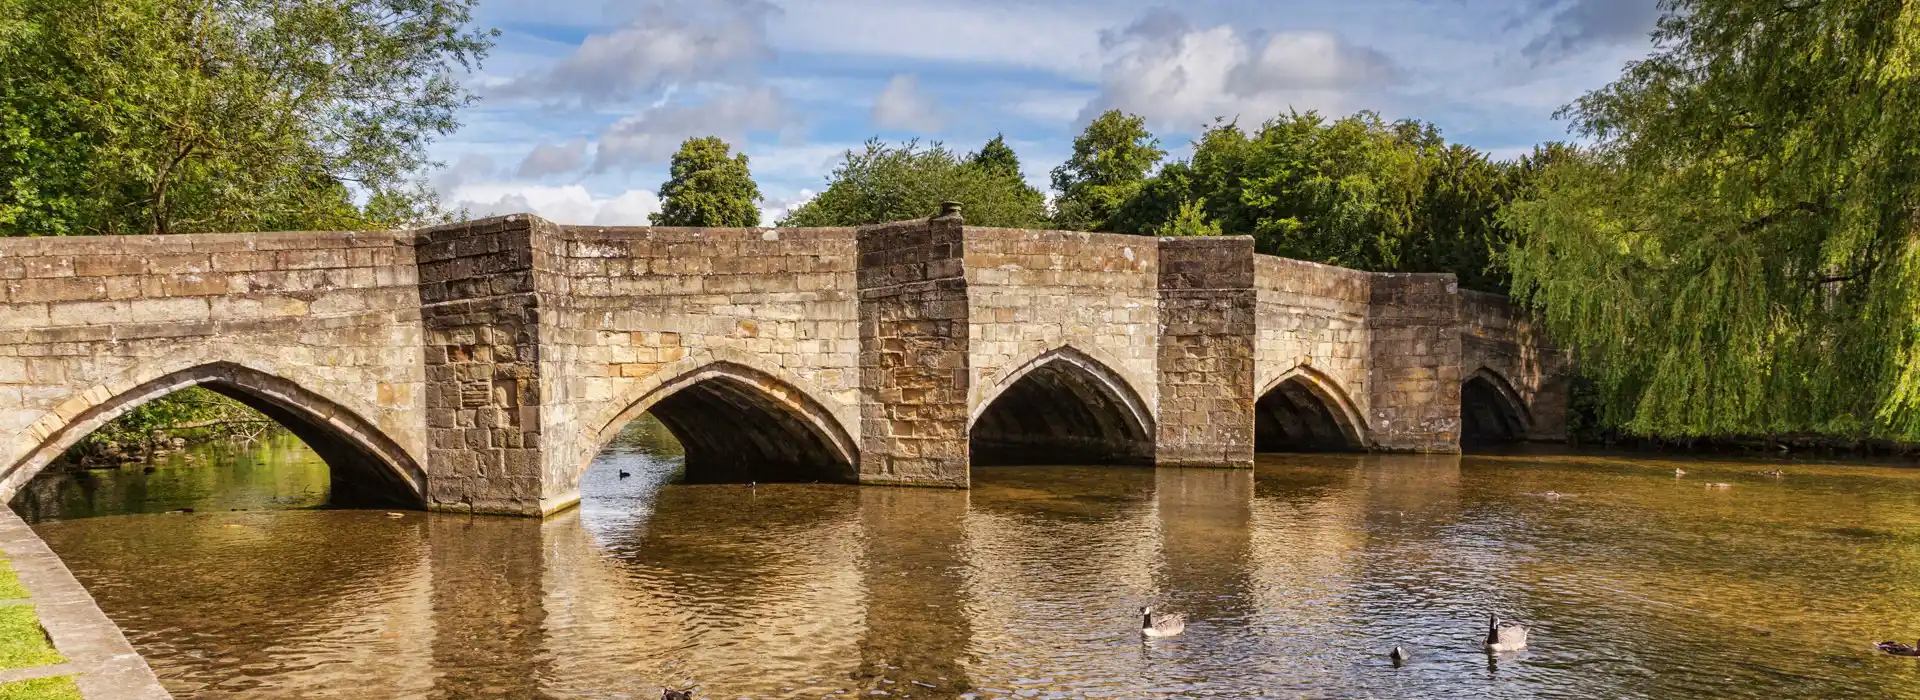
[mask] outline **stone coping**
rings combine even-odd
[[[0,545],[31,597],[27,602],[34,605],[40,622],[51,638],[57,651],[68,659],[65,663],[0,672],[0,683],[52,676],[72,675],[86,700],[146,700],[171,698],[147,664],[52,550],[10,509],[0,508]]]

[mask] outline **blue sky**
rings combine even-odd
[[[462,112],[463,129],[433,146],[433,156],[446,165],[431,177],[446,203],[480,214],[531,211],[564,223],[644,225],[673,150],[688,136],[719,135],[747,154],[766,200],[764,225],[819,190],[842,152],[873,136],[895,141],[918,137],[968,152],[1001,132],[1020,155],[1026,177],[1044,190],[1049,170],[1067,157],[1072,138],[1091,116],[1112,107],[1143,115],[1166,149],[1181,157],[1199,128],[1219,115],[1252,125],[1290,108],[1344,114],[1363,109],[1436,123],[1447,137],[1504,158],[1568,134],[1552,112],[1582,93],[1612,81],[1625,63],[1648,53],[1657,0],[1188,0],[1180,3],[1064,0],[1037,2],[926,0],[727,0],[593,3],[570,0],[480,0],[476,21],[503,32],[483,69],[467,78],[482,101]]]

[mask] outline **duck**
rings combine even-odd
[[[1920,643],[1910,645],[1897,641],[1883,641],[1875,644],[1876,649],[1897,656],[1920,657]]]
[[[1485,648],[1492,653],[1522,651],[1527,645],[1528,631],[1526,627],[1516,624],[1502,624],[1496,614],[1490,613],[1487,635],[1484,641]]]
[[[1395,645],[1392,649],[1389,655],[1393,665],[1397,667],[1405,664],[1410,658],[1410,653],[1401,646]]]
[[[678,690],[670,688],[663,688],[662,700],[694,700],[694,696],[692,688],[682,690]]]
[[[1150,607],[1142,607],[1140,611],[1142,618],[1142,634],[1147,637],[1168,637],[1180,635],[1184,630],[1185,617],[1181,614],[1155,614]]]
[[[1684,469],[1676,468],[1674,471],[1674,476],[1677,478],[1684,477],[1687,473]]]
[[[630,473],[624,470],[620,470],[618,473],[618,478],[624,479],[629,477],[632,475]]]

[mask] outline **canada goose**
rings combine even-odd
[[[683,690],[677,690],[669,688],[663,688],[662,700],[693,700],[694,696],[691,688]]]
[[[1891,655],[1915,657],[1920,655],[1920,646],[1911,646],[1898,641],[1883,641],[1875,644],[1876,648]]]
[[[1502,624],[1496,614],[1490,613],[1488,631],[1484,643],[1487,650],[1493,652],[1507,652],[1518,651],[1526,648],[1528,633],[1526,627],[1516,624]]]
[[[1148,607],[1143,607],[1139,610],[1143,618],[1141,632],[1148,637],[1169,637],[1181,634],[1184,630],[1184,614],[1163,614],[1157,615]]]
[[[618,473],[618,478],[624,479],[630,477],[630,473],[624,470],[620,470]]]
[[[1390,655],[1393,665],[1397,667],[1405,664],[1410,658],[1410,653],[1401,646],[1397,645],[1391,649]]]

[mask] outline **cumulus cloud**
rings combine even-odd
[[[1251,34],[1227,25],[1197,29],[1169,11],[1153,11],[1123,30],[1103,33],[1102,44],[1108,58],[1102,70],[1100,94],[1082,110],[1082,119],[1115,107],[1144,117],[1160,127],[1195,128],[1219,116],[1256,115],[1262,119],[1289,109],[1346,112],[1358,107],[1361,99],[1397,82],[1401,72],[1391,59],[1379,51],[1353,44],[1334,32],[1311,30]]]
[[[764,200],[760,208],[761,212],[761,221],[763,226],[772,226],[783,216],[816,197],[818,193],[810,189],[803,189],[790,196],[778,198],[769,198]]]
[[[751,73],[758,63],[771,56],[764,27],[772,7],[755,0],[730,0],[710,4],[692,3],[670,7],[659,6],[643,11],[637,19],[609,33],[589,35],[572,54],[545,69],[528,72],[493,88],[493,95],[587,105],[615,104],[644,97],[677,83],[721,78],[740,73]]]
[[[448,198],[456,209],[463,209],[473,218],[519,213],[531,213],[561,224],[614,226],[619,225],[647,225],[651,215],[659,210],[659,199],[649,190],[630,189],[609,197],[597,197],[580,185],[555,187],[520,183],[488,183],[467,185],[455,189]]]
[[[1546,31],[1522,48],[1521,53],[1537,66],[1562,60],[1594,47],[1632,43],[1647,43],[1660,15],[1657,0],[1548,0],[1541,5],[1542,11],[1551,13]]]
[[[516,171],[520,178],[537,178],[549,175],[573,172],[581,169],[586,165],[588,152],[588,142],[578,139],[561,145],[543,144],[537,145],[521,162]]]
[[[593,168],[599,171],[667,161],[684,140],[690,137],[717,136],[737,147],[742,146],[749,132],[777,130],[783,126],[786,107],[781,95],[771,88],[762,88],[728,92],[699,104],[687,105],[662,104],[649,107],[636,114],[618,120],[601,134]]]
[[[893,77],[876,99],[871,112],[871,118],[875,125],[883,129],[928,132],[938,131],[943,125],[944,121],[932,99],[920,91],[916,76],[901,74]]]
[[[431,183],[436,190],[442,193],[448,193],[467,183],[492,179],[497,175],[498,169],[493,159],[485,154],[477,153],[465,153],[443,169],[432,175]]]

